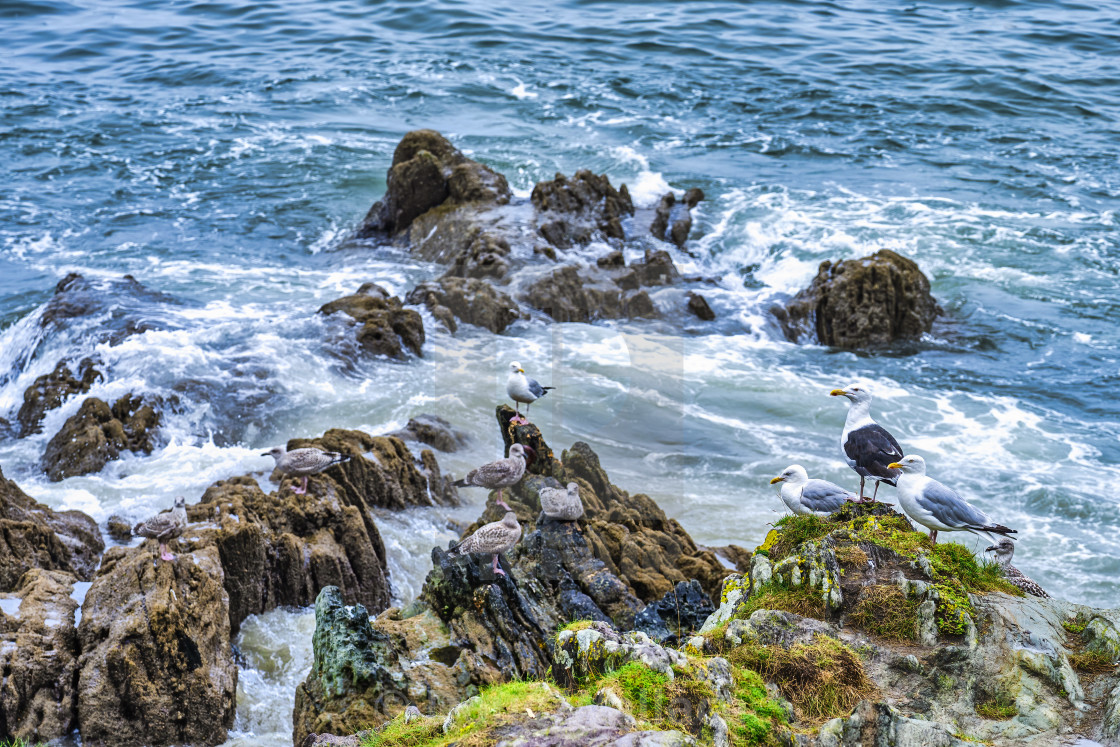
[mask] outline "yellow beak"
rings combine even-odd
[[[775,477],[770,480],[770,484],[773,484],[784,481],[784,478],[780,476],[776,477]]]
[[[525,372],[523,368],[519,368],[518,371],[518,372],[523,373]]]
[[[830,396],[842,396],[847,393],[842,389],[835,389],[830,392]]]
[[[889,464],[887,468],[890,469],[902,469],[902,465],[898,462],[894,462]]]

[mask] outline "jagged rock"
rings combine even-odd
[[[605,175],[596,175],[588,170],[579,170],[570,179],[558,172],[552,181],[542,181],[535,186],[531,196],[532,203],[538,213],[538,224],[541,235],[552,245],[558,248],[566,248],[578,244],[588,244],[598,233],[608,238],[623,239],[625,235],[621,221],[635,211],[625,184],[616,191]]]
[[[644,261],[632,265],[632,269],[636,272],[640,285],[649,287],[673,284],[680,281],[680,275],[667,251],[659,250],[653,251],[647,250],[644,256]]]
[[[118,515],[114,514],[107,519],[106,526],[106,530],[112,539],[122,542],[129,542],[132,538],[132,524],[126,519]]]
[[[501,204],[509,201],[511,193],[504,176],[465,156],[440,134],[431,130],[416,130],[406,134],[396,148],[391,166],[387,175],[387,190],[385,196],[371,208],[358,232],[359,236],[395,235],[410,227],[414,219],[428,211],[444,204],[492,203]]]
[[[130,275],[125,275],[120,279],[88,279],[77,273],[70,273],[56,285],[54,296],[47,302],[39,319],[40,326],[49,331],[58,331],[72,326],[75,319],[96,317],[99,321],[98,329],[87,341],[88,345],[104,341],[114,346],[130,335],[161,328],[153,309],[165,304],[176,303],[173,297],[147,288]]]
[[[478,278],[444,277],[437,280],[422,283],[407,294],[406,302],[410,304],[423,304],[436,316],[439,309],[445,309],[460,321],[483,327],[497,334],[502,332],[520,316],[517,304],[512,298],[496,289],[489,283]],[[455,332],[457,327],[452,319],[449,330]],[[442,320],[444,315],[439,311]]]
[[[79,604],[71,598],[75,577],[68,572],[33,569],[23,575],[13,593],[3,596],[19,600],[18,612],[10,616],[0,610],[0,670],[3,674],[3,685],[0,689],[0,740],[14,739],[34,744],[66,737],[76,726],[79,643],[74,623],[74,613]]]
[[[446,453],[457,451],[468,443],[470,439],[467,433],[454,427],[446,420],[436,415],[430,414],[423,414],[410,419],[404,428],[386,435],[406,441],[412,441],[424,443]]]
[[[671,645],[680,644],[692,631],[700,629],[715,610],[710,598],[705,594],[698,581],[694,579],[688,582],[680,582],[660,600],[649,604],[634,618],[634,628],[646,633],[656,642]]]
[[[674,194],[670,192],[662,196],[656,209],[655,216],[650,227],[651,234],[657,239],[670,241],[679,248],[684,248],[692,225],[691,209],[695,207],[705,197],[701,189],[691,188],[685,194],[682,200],[678,203]]]
[[[65,361],[59,361],[52,372],[39,377],[25,391],[22,405],[17,416],[21,437],[40,432],[42,419],[47,412],[58,407],[71,396],[88,392],[92,385],[103,378],[93,359],[85,358],[79,363],[77,375],[73,374]]]
[[[59,481],[72,476],[99,472],[108,462],[118,458],[123,450],[150,454],[155,445],[156,430],[160,421],[160,414],[153,405],[142,397],[130,394],[120,398],[111,406],[96,397],[86,398],[76,414],[68,419],[59,431],[48,443],[42,459],[42,467],[52,481]]]
[[[710,307],[706,299],[701,295],[690,290],[687,295],[688,300],[687,305],[688,311],[703,321],[711,321],[716,318],[715,314]]]
[[[590,275],[588,269],[582,272],[574,266],[563,266],[542,277],[527,288],[522,297],[528,304],[544,312],[558,322],[587,322],[603,319],[628,318],[656,318],[658,314],[647,292],[636,288],[623,288],[606,274]]]
[[[0,470],[0,591],[12,590],[27,571],[33,568],[67,571],[83,581],[91,579],[104,546],[97,524],[92,518],[79,511],[56,512],[30,498],[12,481],[5,479]]]
[[[887,345],[898,341],[916,340],[932,329],[933,321],[941,311],[931,294],[929,281],[914,262],[889,250],[880,250],[876,254],[856,260],[824,261],[810,286],[800,292],[784,307],[775,307],[774,311],[790,341],[811,341],[830,346],[856,348]]]
[[[871,745],[890,745],[894,747],[972,747],[976,742],[957,738],[950,727],[942,724],[902,716],[897,710],[886,704],[862,701],[849,717],[833,719],[821,727],[817,743],[819,747],[863,747]]]
[[[381,287],[368,284],[361,287],[356,294],[331,301],[320,308],[319,313],[329,316],[338,312],[343,312],[356,322],[357,330],[354,338],[361,350],[370,355],[382,355],[396,359],[405,359],[409,353],[420,356],[425,337],[422,319],[416,311],[404,307],[399,298],[389,296]],[[353,358],[353,352],[344,344],[339,347],[339,354],[345,358]]]
[[[217,547],[203,547],[174,561],[153,565],[151,555],[122,548],[109,549],[85,599],[79,631],[82,647],[78,710],[83,742],[121,745],[214,745],[223,742],[233,722],[238,671],[230,644],[228,598],[223,587],[224,574]]]
[[[635,722],[633,717],[614,708],[597,705],[590,705],[564,711],[539,715],[502,729],[499,741],[495,742],[496,747],[570,747],[577,744],[583,747],[684,747],[697,744],[694,739],[676,730],[634,732]]]

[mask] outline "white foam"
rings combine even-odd
[[[538,97],[537,93],[528,89],[525,83],[518,81],[518,84],[513,88],[508,91],[519,100],[534,99]]]

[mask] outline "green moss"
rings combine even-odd
[[[769,696],[761,676],[753,670],[737,666],[732,668],[735,685],[734,697],[730,712],[725,719],[728,724],[732,744],[736,747],[755,745],[772,745],[778,743],[777,734],[779,727],[788,726],[785,710]]]
[[[1062,624],[1066,631],[1079,636],[1083,633],[1089,622],[1090,618],[1082,613],[1079,613],[1076,617],[1063,621]]]
[[[630,662],[619,669],[607,675],[597,684],[596,689],[615,684],[630,708],[633,715],[653,723],[664,723],[668,718],[668,707],[670,700],[668,686],[670,681],[667,675],[652,670],[638,662]]]
[[[812,643],[795,645],[788,649],[777,646],[766,646],[748,642],[729,652],[728,659],[738,666],[750,669],[775,682],[792,702],[799,716],[811,722],[819,722],[831,718],[848,715],[859,701],[872,696],[877,690],[867,675],[859,656],[843,643],[827,636],[818,636]]]
[[[919,604],[918,600],[907,597],[897,585],[892,584],[866,586],[862,591],[852,612],[847,619],[849,624],[886,639],[896,641],[908,641],[917,639],[917,611]]]
[[[798,546],[805,542],[822,538],[835,529],[836,525],[816,515],[792,515],[786,516],[776,522],[775,527],[779,534],[778,539],[768,549],[768,555],[770,559],[776,561],[789,556]]]
[[[557,632],[571,631],[576,632],[592,627],[595,621],[589,620],[577,620],[561,626]]]
[[[1014,701],[1010,697],[1003,695],[999,695],[976,703],[975,710],[978,715],[986,719],[993,720],[1007,720],[1018,715],[1018,709]]]
[[[402,713],[376,731],[370,733],[362,743],[362,747],[427,747],[442,743],[442,719],[425,717],[406,724]]]

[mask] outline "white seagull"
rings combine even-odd
[[[897,481],[899,503],[903,510],[911,519],[929,528],[931,540],[936,543],[938,531],[969,531],[988,540],[994,544],[999,542],[997,535],[1015,534],[1017,531],[995,523],[989,516],[966,501],[956,491],[925,475],[926,467],[923,457],[911,455],[889,465],[890,469],[902,470]]]
[[[509,364],[510,372],[507,382],[507,395],[515,401],[515,423],[524,424],[528,423],[527,419],[523,418],[519,411],[519,404],[524,403],[527,407],[526,415],[531,404],[556,387],[549,387],[543,386],[533,379],[527,376],[520,363],[515,361]]]
[[[788,467],[778,476],[770,480],[771,484],[781,483],[780,496],[784,504],[795,514],[810,514],[827,515],[839,510],[846,502],[857,501],[857,495],[831,482],[819,479],[810,479],[802,466],[794,464]]]
[[[895,486],[898,474],[888,466],[903,456],[903,451],[894,437],[871,418],[870,411],[872,396],[866,388],[854,385],[844,389],[835,389],[830,392],[830,396],[843,396],[851,402],[840,441],[845,458],[850,467],[860,475],[859,502],[866,502],[864,494],[865,483],[869,478],[877,483],[871,500],[875,501],[880,481]]]

